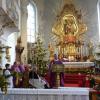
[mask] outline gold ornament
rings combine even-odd
[[[81,38],[83,33],[86,32],[87,28],[85,24],[82,22],[82,18],[81,11],[76,10],[73,4],[66,4],[63,8],[63,9],[57,17],[57,21],[56,22],[53,26],[52,31],[55,36],[56,34],[57,39],[56,39],[58,42],[56,46],[57,46],[58,49],[59,47],[59,54],[57,55],[61,55],[66,56],[70,59],[71,57],[71,59],[75,59],[75,58],[77,55],[77,41],[79,41],[81,43],[82,39],[81,41],[80,37]],[[82,45],[82,44],[79,44],[81,45]]]

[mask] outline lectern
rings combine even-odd
[[[56,80],[55,78],[56,84],[56,88],[59,87],[60,87],[60,73],[64,72],[64,65],[62,64],[53,64],[51,69],[53,73],[54,71],[56,74]]]

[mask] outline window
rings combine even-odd
[[[35,4],[31,2],[31,3],[28,4],[27,9],[28,13],[27,24],[27,55],[28,63],[33,63],[31,62],[33,58],[32,47],[33,49],[33,45],[35,42],[37,33],[36,35],[36,27],[37,29],[36,25],[37,27],[36,21],[37,17],[36,19],[36,8]]]
[[[100,41],[100,0],[98,0],[97,7],[98,15],[98,19],[99,31],[99,43]]]
[[[27,26],[27,42],[30,43],[34,43],[35,41],[36,33],[35,35],[36,31],[36,7],[33,5],[29,3],[29,5],[27,7],[28,13]]]

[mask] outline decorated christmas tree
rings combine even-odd
[[[43,42],[40,37],[39,34],[37,38],[37,39],[34,45],[34,49],[33,52],[34,50],[33,57],[33,64],[35,64],[38,68],[39,74],[44,75],[46,71],[47,67],[46,65],[47,61],[45,59],[46,53],[46,49],[44,47]]]

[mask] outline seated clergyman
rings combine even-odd
[[[48,84],[44,78],[39,76],[37,73],[37,67],[35,67],[30,71],[29,76],[29,84],[30,84],[35,88],[39,88],[37,89],[44,88],[49,88]]]

